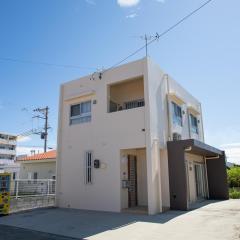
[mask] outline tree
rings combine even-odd
[[[227,170],[228,179],[229,187],[240,187],[240,167],[236,166],[234,167],[230,168],[232,169]]]

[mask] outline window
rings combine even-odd
[[[91,121],[91,101],[86,101],[88,102],[83,102],[79,104],[73,105],[71,106],[70,113],[70,125],[82,123],[89,122]]]
[[[35,171],[33,174],[34,183],[37,183],[38,175],[37,171],[36,173]]]
[[[13,174],[12,177],[14,181],[16,178],[16,172],[11,173]]]
[[[190,124],[191,132],[198,134],[198,123],[197,119],[194,115],[190,114]]]
[[[172,108],[173,124],[175,124],[181,126],[182,126],[182,111],[181,107],[174,102],[172,102]]]
[[[92,153],[91,151],[87,151],[85,154],[85,183],[87,184],[91,184],[92,182],[92,170],[93,160]]]
[[[34,172],[33,177],[34,180],[37,180],[38,178],[38,173],[36,172]]]

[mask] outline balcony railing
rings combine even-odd
[[[125,107],[125,109],[130,109],[134,108],[143,107],[145,104],[144,99],[139,99],[141,100],[137,100],[129,101],[124,103]]]
[[[4,144],[15,145],[17,144],[17,141],[15,140],[11,140],[0,138],[0,144]]]
[[[16,150],[14,149],[15,150],[8,149],[4,149],[0,148],[0,154],[7,155],[16,155]]]
[[[124,104],[123,105],[116,103],[112,101],[110,101],[110,112],[115,112],[125,110],[136,108],[142,107],[145,106],[145,102],[144,99],[140,99],[131,101],[124,102]]]

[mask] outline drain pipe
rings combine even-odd
[[[203,122],[202,110],[202,106],[200,102],[199,104],[201,115],[201,127],[202,139],[204,143],[205,141],[204,131]]]
[[[189,112],[190,113],[188,108],[187,112],[188,124],[189,140],[190,138],[191,140],[191,128],[190,123],[191,125],[190,120],[190,116]]]
[[[205,165],[204,163],[205,169],[205,174],[206,182],[206,186],[207,190],[206,188],[207,192],[207,197],[209,200],[209,192],[208,179],[207,170],[207,166],[206,162],[207,158],[205,157],[204,156],[204,161]]]
[[[166,79],[167,87],[167,113],[168,129],[168,141],[171,141],[172,138],[170,133],[171,131],[170,118],[170,114],[169,99],[170,90],[169,85],[169,79],[168,74],[164,74],[164,78]]]

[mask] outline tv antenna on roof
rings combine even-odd
[[[148,57],[148,45],[152,42],[159,39],[160,37],[158,33],[157,32],[154,36],[152,35],[148,35],[146,34],[142,36],[140,36],[140,39],[145,41],[145,45],[146,57]]]

